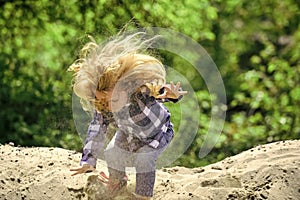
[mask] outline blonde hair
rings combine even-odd
[[[165,82],[166,73],[164,67],[160,61],[154,57],[146,54],[146,50],[150,47],[157,37],[153,37],[149,39],[145,39],[146,33],[142,32],[139,32],[127,35],[119,34],[107,42],[108,43],[98,45],[93,38],[80,51],[79,57],[68,69],[68,71],[74,71],[73,88],[74,93],[81,99],[81,103],[84,110],[93,110],[95,105],[98,111],[104,110],[108,110],[107,104],[96,99],[94,94],[96,90],[103,91],[111,89],[117,85],[131,94],[143,85],[147,86],[150,90],[152,96],[156,97],[160,88]]]

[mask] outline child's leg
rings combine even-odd
[[[108,145],[104,153],[105,159],[107,163],[108,167],[109,175],[110,179],[118,181],[122,181],[126,175],[125,170],[125,165],[127,160],[129,156],[127,151],[126,148],[127,139],[124,133],[120,131],[117,131],[117,132],[113,138]]]
[[[153,191],[155,182],[156,166],[156,162],[159,155],[164,151],[166,147],[161,148],[159,149],[155,149],[146,145],[139,149],[136,153],[137,153],[135,162],[136,172],[136,189],[135,193],[142,196],[152,197],[153,195]]]
[[[139,195],[147,197],[151,197],[153,196],[153,192],[155,181],[155,171],[151,172],[143,173],[138,173],[137,171],[136,178],[136,186],[135,193]]]

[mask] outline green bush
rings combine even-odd
[[[233,0],[227,1],[211,0],[185,1],[174,3],[170,0],[158,1],[106,1],[44,1],[20,1],[0,3],[0,31],[1,35],[0,62],[0,78],[1,82],[0,97],[1,107],[0,118],[0,143],[6,143],[12,141],[21,146],[56,146],[80,151],[82,143],[74,124],[72,113],[72,102],[71,75],[65,71],[76,57],[78,50],[87,39],[86,35],[90,34],[100,41],[118,32],[130,20],[130,27],[162,27],[169,28],[187,35],[203,46],[213,58],[223,77],[227,95],[227,114],[223,131],[213,151],[202,159],[198,159],[198,152],[206,136],[211,115],[211,97],[201,77],[193,76],[194,72],[183,67],[185,63],[173,55],[162,53],[161,57],[165,64],[172,67],[188,78],[194,89],[200,110],[198,134],[184,155],[173,164],[192,167],[209,164],[257,145],[274,141],[290,139],[299,139],[300,133],[299,115],[300,111],[299,67],[300,53],[299,2],[294,0],[279,1],[267,0],[259,1]],[[174,115],[173,124],[178,124],[181,118]],[[193,112],[192,107],[186,106],[186,112]],[[176,106],[169,108],[176,113]]]

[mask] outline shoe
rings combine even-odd
[[[133,197],[132,200],[150,200],[153,198],[151,197],[138,195],[138,194],[133,193]]]

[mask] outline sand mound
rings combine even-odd
[[[190,169],[182,167],[166,168],[158,171],[157,176],[154,200],[183,200],[187,199],[200,200],[228,200],[235,199],[242,200],[253,199],[298,200],[300,196],[300,140],[280,142],[259,146],[232,157],[227,158],[220,162],[201,168]],[[0,164],[0,199],[15,200],[27,199],[42,200],[68,200],[75,199],[88,200],[88,196],[83,191],[89,177],[94,175],[94,173],[85,174],[72,177],[69,169],[78,166],[81,154],[76,152],[57,148],[32,148],[14,147],[10,145],[1,145],[0,150],[1,157]],[[134,173],[129,171],[129,190],[133,190],[134,186]],[[105,171],[105,164],[100,160],[97,166]]]

